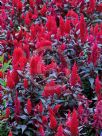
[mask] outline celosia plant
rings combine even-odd
[[[2,0],[0,3],[0,71],[0,135],[5,136],[92,136],[90,135],[97,136],[101,134],[102,126],[101,118],[102,110],[102,101],[101,103],[102,95],[102,19],[101,15],[102,9],[102,3],[98,0],[26,0]]]

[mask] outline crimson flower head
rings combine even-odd
[[[13,136],[12,131],[10,129],[8,136]]]
[[[79,122],[76,110],[74,109],[72,113],[72,117],[70,127],[70,129],[72,136],[78,136],[78,130]]]
[[[48,120],[48,117],[44,116],[42,116],[42,122],[45,124],[47,124]]]
[[[54,108],[53,110],[55,114],[56,113],[57,113],[61,106],[61,104],[57,104]]]
[[[63,18],[61,16],[59,20],[60,25],[60,29],[62,36],[64,34],[65,30],[65,23]]]
[[[80,19],[80,25],[79,23],[80,27],[80,37],[82,42],[84,42],[86,39],[86,23],[84,19],[84,15],[82,15]]]
[[[18,47],[19,48],[15,48],[13,54],[13,58],[12,63],[14,68],[17,69],[19,64],[20,66],[21,64],[21,69],[24,63],[25,65],[25,61],[26,61],[24,56],[24,52],[23,52],[22,48]]]
[[[24,53],[22,49],[23,48],[18,47],[14,49],[13,56],[13,62],[16,63],[20,58],[21,57],[25,54]]]
[[[99,96],[101,92],[100,93],[101,89],[101,83],[98,76],[97,76],[95,80],[95,89],[97,96]]]
[[[1,70],[0,72],[0,78],[4,77],[3,76],[3,72]]]
[[[45,136],[45,134],[44,129],[42,125],[40,125],[39,130],[40,136]]]
[[[15,87],[15,83],[13,77],[12,78],[12,73],[9,71],[7,74],[7,86],[11,89],[13,89]]]
[[[18,119],[18,117],[20,114],[20,109],[21,105],[20,104],[20,100],[18,98],[18,94],[16,92],[16,96],[14,104],[15,102],[15,118]]]
[[[50,127],[51,129],[55,129],[57,127],[57,123],[56,119],[53,114],[50,114]]]
[[[19,63],[16,63],[15,67],[16,65],[15,69],[16,68],[19,70],[23,70],[27,62],[27,59],[25,57],[21,57],[18,62]]]
[[[29,98],[27,101],[27,103],[26,107],[28,114],[31,114],[32,108],[32,104]]]
[[[25,24],[28,25],[29,25],[31,21],[30,20],[29,13],[27,13],[25,17]]]
[[[23,82],[24,86],[24,88],[28,88],[28,80],[25,78]]]
[[[52,81],[48,82],[44,88],[43,94],[42,95],[46,97],[53,96],[55,94],[60,95],[61,93],[61,86],[56,84],[54,80],[50,80]]]
[[[61,124],[60,124],[57,130],[57,132],[55,136],[65,136],[63,133],[63,128]]]
[[[71,29],[70,20],[66,20],[65,25],[65,31],[68,35],[69,34]]]
[[[102,100],[98,101],[98,102],[96,106],[96,110],[94,116],[94,125],[97,130],[102,129]]]
[[[45,49],[49,49],[47,48],[51,49],[51,43],[52,45],[51,41],[47,40],[40,40],[42,41],[38,42],[37,41],[36,48],[39,49],[39,53],[45,50]]]
[[[43,64],[42,57],[38,55],[35,55],[37,56],[33,56],[31,59],[30,64],[30,72],[32,75],[37,74],[41,74],[42,72],[42,68]]]
[[[9,118],[10,114],[10,108],[8,106],[6,109],[6,118]]]
[[[91,61],[93,62],[94,66],[96,65],[100,55],[99,52],[99,48],[97,44],[95,43],[92,47],[91,52],[92,50],[91,55]]]
[[[13,81],[14,79],[15,84],[18,83],[19,79],[19,78],[18,74],[16,70],[12,70],[11,74],[12,76]]]
[[[48,65],[46,65],[46,71],[49,71],[53,69],[56,69],[57,66],[55,62],[53,61]]]
[[[89,5],[88,12],[91,13],[95,10],[96,4],[96,0],[90,0],[89,3]]]
[[[57,33],[57,27],[56,23],[55,18],[54,16],[48,16],[48,20],[47,21],[46,26],[48,30],[49,31],[55,34]]]
[[[16,2],[18,10],[21,11],[23,6],[22,1],[21,0],[17,0]]]
[[[63,2],[62,0],[55,0],[57,6],[61,6]]]
[[[43,105],[41,101],[37,104],[37,111],[41,113],[43,112]]]
[[[84,107],[81,105],[80,104],[78,108],[78,112],[81,116],[84,112]]]
[[[72,68],[72,72],[70,80],[71,85],[74,86],[75,86],[77,82],[80,82],[80,78],[78,74],[78,70],[76,62],[75,62]]]
[[[70,19],[72,20],[70,20],[73,25],[77,25],[75,24],[78,23],[78,15],[75,11],[71,9],[71,10],[68,11],[67,16],[68,17],[72,18]],[[71,0],[71,1],[72,1],[73,0]]]
[[[45,3],[40,11],[41,15],[45,15],[47,10],[46,4]]]
[[[2,94],[0,92],[0,104],[2,101]]]
[[[33,38],[36,37],[36,28],[34,24],[32,24],[30,28],[31,34]]]
[[[55,117],[55,112],[53,110],[49,105],[48,108],[49,114],[54,115]]]

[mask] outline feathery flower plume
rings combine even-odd
[[[56,119],[53,114],[50,114],[50,127],[51,129],[55,129],[57,127],[57,123]]]
[[[61,124],[60,124],[57,130],[57,132],[55,136],[64,136],[63,132],[63,128]]]
[[[72,136],[78,136],[78,129],[79,123],[76,110],[74,109],[72,113],[72,117],[71,122],[70,129]]]
[[[27,101],[27,103],[26,107],[28,114],[31,114],[32,108],[32,104],[29,98]]]
[[[10,114],[10,108],[8,106],[6,109],[6,118],[9,118]]]
[[[80,82],[80,78],[78,74],[78,70],[76,62],[75,62],[72,68],[72,72],[70,80],[71,85],[74,86],[75,86],[77,82]]]
[[[10,129],[8,136],[13,136],[12,131]]]

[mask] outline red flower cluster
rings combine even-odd
[[[71,85],[74,86],[75,86],[76,83],[80,82],[80,78],[78,74],[78,69],[76,64],[75,62],[72,68],[72,72],[70,80]]]
[[[93,129],[95,136],[100,133],[102,126],[101,118],[102,112],[101,108],[102,106],[102,56],[102,17],[101,19],[102,3],[98,0],[28,0],[2,0],[0,3],[0,115],[0,119],[6,119],[7,133],[8,136],[16,135],[47,136],[45,135],[60,136],[68,136],[93,135]],[[10,130],[8,134],[8,129]]]
[[[46,85],[44,89],[43,96],[48,97],[49,96],[53,96],[55,94],[60,95],[62,90],[61,91],[61,86],[60,85],[56,85],[54,81],[53,80],[48,83]]]
[[[28,114],[31,114],[32,108],[32,104],[29,98],[27,101],[27,106],[26,107]]]

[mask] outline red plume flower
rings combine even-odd
[[[19,48],[15,48],[13,54],[13,60],[12,61],[14,69],[21,69],[21,71],[24,67],[26,63],[26,59],[24,55],[24,50],[23,52],[22,48],[18,47]]]
[[[82,14],[80,21],[80,37],[82,42],[84,42],[86,39],[86,23],[84,19],[84,16]]]
[[[34,8],[34,4],[35,4],[34,0],[29,0],[30,7],[33,8]]]
[[[47,40],[43,40],[41,41],[36,44],[36,48],[41,50],[42,51],[47,48],[51,49],[51,41]]]
[[[46,4],[45,3],[40,11],[41,15],[45,15],[47,10]]]
[[[42,102],[40,100],[39,105],[39,112],[42,113],[44,109],[43,106]]]
[[[30,28],[31,34],[34,39],[36,36],[36,28],[34,24],[32,24]]]
[[[29,59],[30,55],[29,45],[24,44],[23,47],[23,48],[25,55],[26,58]]]
[[[99,49],[97,44],[95,43],[92,47],[91,60],[93,62],[94,66],[96,65],[99,58]]]
[[[60,29],[62,36],[64,34],[65,30],[65,23],[63,18],[61,16],[59,20],[60,25]]]
[[[29,98],[27,101],[27,103],[26,107],[28,114],[31,114],[32,108],[32,104]]]
[[[8,106],[6,109],[6,118],[9,118],[10,114],[10,108]]]
[[[11,74],[10,71],[8,71],[7,76],[7,86],[11,89],[13,89],[15,87],[15,83],[12,76],[12,72]]]
[[[82,115],[84,112],[84,107],[81,105],[79,105],[78,110],[79,115]]]
[[[53,110],[49,105],[48,108],[49,114],[55,116],[55,112]]]
[[[17,69],[19,70],[23,70],[27,62],[27,59],[24,57],[22,57],[20,58],[18,63],[16,63],[17,65]]]
[[[36,105],[36,107],[38,112],[41,113],[43,112],[43,105],[41,101]]]
[[[14,79],[15,84],[17,84],[19,80],[19,78],[18,74],[16,70],[13,70],[11,73],[13,81]]]
[[[0,92],[0,105],[2,101],[2,94]]]
[[[24,53],[22,49],[23,48],[17,47],[19,48],[15,48],[13,54],[13,63],[17,63],[15,62],[19,61],[20,57],[23,57]]]
[[[61,104],[57,104],[53,109],[54,113],[57,113],[61,106]]]
[[[25,24],[28,25],[29,25],[31,21],[30,20],[29,13],[27,13],[25,17]]]
[[[97,3],[96,9],[97,11],[102,12],[102,3],[98,4]]]
[[[8,136],[13,136],[12,131],[10,129]]]
[[[77,62],[75,62],[72,68],[72,72],[70,80],[71,85],[74,86],[76,86],[74,85],[78,82],[80,82],[80,78],[78,74],[78,69],[76,63]]]
[[[50,114],[50,127],[51,129],[55,129],[57,127],[57,123],[56,119],[53,114]]]
[[[16,93],[15,106],[15,118],[18,119],[18,117],[20,114],[20,102],[18,98],[18,94]]]
[[[72,115],[71,123],[70,128],[70,129],[72,136],[78,136],[78,129],[79,123],[76,110],[74,108]]]
[[[21,11],[23,6],[22,1],[21,0],[17,0],[16,4],[17,2],[17,7],[19,11]]]
[[[48,82],[44,88],[44,91],[42,95],[46,97],[51,96],[53,96],[55,94],[60,95],[61,93],[61,86],[54,83],[56,82],[53,80],[52,79],[49,83]]]
[[[55,17],[54,16],[50,16],[49,15],[48,20],[46,24],[46,26],[48,30],[49,31],[55,34],[56,34],[57,30],[57,25],[56,24]]]
[[[38,56],[34,56],[31,58],[30,65],[30,72],[32,75],[37,74],[41,74],[42,72],[42,68],[43,64],[42,57],[37,55]]]
[[[24,88],[28,88],[28,80],[25,78],[23,82],[24,86]]]
[[[65,24],[64,28],[65,26],[65,31],[68,35],[69,34],[71,29],[70,20],[66,20]]]
[[[1,70],[0,72],[0,78],[4,77],[3,76],[3,72]]]
[[[63,2],[62,0],[55,0],[56,4],[56,5],[61,7],[61,6]]]
[[[72,20],[70,20],[73,25],[76,25],[78,22],[78,15],[75,11],[71,9],[71,10],[68,11],[67,16],[68,17],[72,18],[70,19]]]
[[[100,93],[101,89],[101,83],[98,76],[97,76],[95,80],[95,90],[99,100],[101,96],[101,91]]]
[[[42,123],[47,124],[48,120],[48,117],[44,116],[42,116]]]
[[[39,130],[40,136],[45,136],[45,134],[44,129],[42,125],[40,125]]]
[[[91,13],[95,10],[96,4],[96,0],[90,0],[89,3],[89,7],[88,12]]]
[[[55,136],[65,136],[63,133],[63,128],[61,124],[60,124],[57,130],[57,132]]]
[[[96,110],[94,116],[94,125],[97,130],[98,130],[102,129],[102,100],[98,101],[98,102],[96,106]]]

